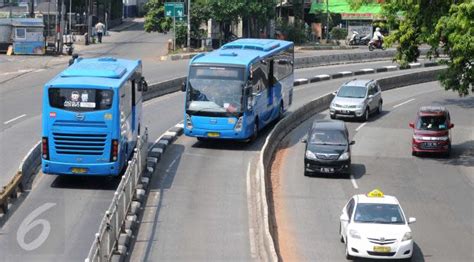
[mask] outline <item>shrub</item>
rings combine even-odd
[[[331,39],[340,40],[342,40],[346,38],[348,34],[348,33],[347,29],[336,27],[334,27],[330,32]]]

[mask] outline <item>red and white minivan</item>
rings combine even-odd
[[[446,107],[438,106],[425,106],[420,108],[417,114],[415,122],[411,122],[409,126],[414,129],[412,140],[412,155],[414,156],[419,155],[419,153],[427,152],[434,153],[441,153],[449,157],[451,150],[451,134],[450,129],[454,127],[454,125],[451,121],[449,112]]]

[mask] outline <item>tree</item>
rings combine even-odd
[[[161,32],[159,33],[167,32],[171,29],[172,19],[169,17],[165,17],[164,8],[162,1],[158,0],[150,0],[145,4],[144,8],[146,12],[145,19],[144,28],[146,32]]]
[[[387,24],[393,29],[390,36],[385,39],[388,45],[398,42],[397,52],[395,59],[403,65],[417,60],[420,54],[418,47],[423,43],[429,43],[431,48],[428,54],[429,58],[439,56],[440,48],[450,57],[446,63],[448,67],[447,71],[440,76],[441,82],[445,89],[457,91],[461,97],[474,91],[473,81],[474,75],[473,69],[474,57],[474,2],[470,0],[385,0],[382,4],[383,13],[387,20]],[[364,4],[370,3],[375,0],[349,0],[353,8],[357,8]]]

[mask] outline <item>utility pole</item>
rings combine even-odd
[[[326,26],[326,40],[329,40],[329,20],[330,16],[329,11],[329,0],[326,0],[326,13],[327,17]]]
[[[31,5],[30,12],[30,17],[33,18],[35,17],[34,12],[34,1],[36,0],[30,0]]]
[[[191,4],[191,0],[188,0],[187,18],[188,19],[187,30],[187,48],[190,49],[190,41],[191,25],[191,18],[190,14]]]

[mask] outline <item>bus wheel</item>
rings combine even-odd
[[[284,116],[284,110],[283,103],[280,103],[279,112],[278,118],[279,120],[283,118]]]
[[[250,141],[255,141],[257,139],[258,133],[258,118],[256,118],[254,122],[253,131],[253,133],[251,137]]]

